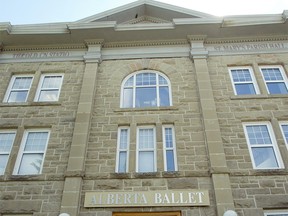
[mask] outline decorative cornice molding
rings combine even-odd
[[[37,51],[54,50],[59,50],[76,49],[86,49],[86,48],[85,44],[57,44],[59,45],[54,45],[48,46],[50,45],[42,46],[44,45],[36,46],[37,45],[29,46],[23,46],[25,47],[17,46],[3,46],[3,51],[11,52],[12,51]]]
[[[187,35],[187,38],[190,43],[193,41],[205,41],[207,37],[207,35]]]
[[[176,39],[174,40],[166,40],[146,41],[132,41],[116,42],[104,43],[103,48],[111,48],[126,47],[130,47],[147,46],[157,46],[182,45],[186,45],[188,44],[187,40],[183,39]]]
[[[104,43],[104,39],[87,39],[89,40],[85,40],[85,44],[87,48],[89,45],[101,45],[101,47]]]

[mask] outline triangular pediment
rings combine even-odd
[[[139,0],[129,4],[107,11],[94,15],[75,22],[78,23],[87,23],[111,21],[115,22],[118,24],[125,24],[148,23],[164,23],[171,22],[175,19],[183,19],[188,18],[186,19],[197,18],[214,18],[214,16],[200,12],[194,11],[189,9],[183,8],[152,0]]]

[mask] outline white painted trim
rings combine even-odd
[[[257,81],[256,80],[253,69],[251,68],[253,67],[246,67],[248,66],[240,67],[242,66],[238,66],[236,67],[230,67],[228,68],[231,81],[235,96],[236,94],[237,96],[237,93],[235,85],[240,84],[247,84],[252,83],[254,87],[256,95],[260,94],[260,93]],[[238,70],[241,69],[246,69],[248,70],[252,80],[251,82],[239,82],[235,83],[233,79],[232,72],[232,70]]]
[[[30,130],[25,130],[23,136],[20,147],[15,164],[14,168],[13,175],[23,175],[18,173],[21,163],[28,136],[29,133],[32,132],[47,132],[47,138],[45,148],[43,151],[34,151],[30,153],[39,153],[43,154],[42,161],[39,173],[37,174],[24,174],[27,175],[38,175],[42,173],[43,166],[45,159],[46,154],[50,136],[50,130],[48,129],[28,129]]]
[[[24,75],[20,74],[22,75],[13,75],[11,78],[7,89],[3,100],[3,103],[22,103],[26,102],[29,95],[30,91],[34,78],[34,76],[30,74],[24,74],[26,75],[22,74]],[[30,85],[28,89],[26,89],[27,93],[27,95],[25,101],[21,102],[8,102],[9,97],[12,90],[12,87],[17,77],[29,78],[31,77],[32,79]]]
[[[162,128],[162,133],[163,139],[162,137],[163,145],[163,151],[164,167],[164,171],[167,171],[167,161],[166,152],[167,150],[171,150],[173,151],[174,163],[175,170],[173,171],[178,171],[177,155],[176,150],[176,143],[175,132],[174,125],[163,125]],[[167,148],[166,145],[166,135],[165,130],[166,128],[170,128],[172,129],[172,133],[173,147],[171,148]]]
[[[157,157],[156,140],[156,130],[155,126],[151,126],[153,125],[149,126],[138,126],[137,128],[137,132],[136,151],[136,172],[139,172],[139,162],[140,164],[139,157],[139,151],[140,153],[139,146],[139,130],[142,129],[153,129],[153,139],[154,137],[153,149],[146,149],[146,151],[153,151],[154,161],[154,170],[150,172],[156,172],[157,170]]]
[[[8,164],[11,152],[11,151],[13,147],[16,135],[16,130],[0,130],[0,134],[14,134],[14,135],[11,145],[10,150],[6,152],[1,152],[0,150],[0,156],[3,155],[7,155],[7,160],[5,165],[4,163],[4,168],[2,174],[0,171],[0,176],[5,174],[5,171],[7,167],[7,163]]]
[[[62,73],[44,73],[40,75],[42,76],[41,77],[39,82],[38,85],[34,100],[36,102],[55,102],[53,101],[39,101],[39,97],[42,90],[45,91],[48,89],[42,89],[42,85],[46,76],[61,76],[61,82],[59,88],[53,88],[53,90],[58,90],[57,100],[54,101],[58,101],[60,96],[62,85],[64,77],[64,74]],[[51,90],[50,88],[48,91]]]
[[[261,70],[261,75],[265,84],[267,92],[269,93],[267,94],[270,94],[269,89],[267,85],[267,83],[284,83],[286,87],[287,91],[288,89],[288,79],[284,69],[281,65],[265,65],[267,66],[261,65],[263,66],[259,66],[260,72]],[[268,69],[270,68],[278,68],[283,78],[283,80],[276,80],[270,81],[266,81],[263,74],[262,69]]]
[[[246,140],[252,163],[254,169],[260,170],[271,169],[283,169],[284,167],[284,166],[279,149],[277,143],[273,129],[270,122],[245,122],[241,124],[243,124],[243,128]],[[266,126],[272,143],[270,145],[266,144],[257,144],[253,145],[254,148],[261,147],[272,147],[276,158],[277,164],[278,162],[278,167],[270,168],[262,168],[256,167],[254,157],[253,158],[252,146],[250,143],[248,134],[247,130],[247,126],[258,126]]]
[[[126,169],[125,171],[126,173],[129,172],[129,159],[130,151],[129,153],[130,147],[130,128],[126,126],[123,126],[118,128],[117,140],[117,144],[116,159],[115,172],[118,173],[119,171],[119,160],[120,152],[126,152]],[[124,130],[122,129],[127,130],[127,148],[125,149],[121,149],[120,151],[120,145],[121,131]]]
[[[287,139],[286,139],[282,126],[288,126],[288,122],[286,121],[282,121],[280,122],[279,123],[280,127],[284,141],[286,145],[288,151],[288,136],[287,138]]]

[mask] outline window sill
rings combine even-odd
[[[288,98],[288,94],[276,94],[272,95],[270,94],[266,95],[260,94],[262,95],[238,95],[230,96],[230,99],[233,100],[237,100],[254,99],[263,99],[280,98]]]
[[[146,111],[161,111],[174,110],[178,110],[178,108],[174,106],[167,106],[165,107],[153,107],[137,108],[125,108],[115,109],[114,112],[131,112]]]
[[[20,107],[37,106],[61,106],[61,104],[58,100],[57,102],[32,102],[16,103],[0,103],[0,107],[15,107],[22,106]]]

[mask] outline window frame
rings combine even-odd
[[[230,67],[228,68],[231,81],[233,89],[235,95],[256,95],[260,94],[260,92],[257,81],[255,77],[255,75],[252,67],[248,67],[247,66],[243,67]],[[252,80],[248,82],[249,81],[241,82],[234,82],[233,76],[232,73],[233,70],[248,70],[249,73]],[[252,84],[254,88],[255,92],[255,94],[238,94],[237,92],[236,85],[240,85],[238,84]]]
[[[149,151],[153,151],[153,156],[154,162],[153,167],[153,171],[149,171],[149,173],[152,172],[157,172],[157,157],[156,140],[156,130],[155,126],[138,126],[137,129],[136,140],[137,138],[136,145],[136,172],[139,173],[147,173],[145,172],[139,171],[139,156],[140,152]],[[146,149],[142,151],[140,151],[139,146],[139,134],[141,129],[152,129],[153,131],[153,148]]]
[[[64,75],[63,73],[43,73],[41,75],[37,89],[34,100],[36,102],[52,102],[59,101],[61,91],[63,83]],[[50,76],[56,77],[61,76],[61,80],[60,85],[58,88],[42,88],[43,82],[44,84],[45,77],[47,77]],[[40,96],[42,91],[49,91],[52,90],[56,90],[58,91],[57,98],[56,100],[39,100]]]
[[[171,84],[169,78],[164,74],[158,71],[152,70],[141,70],[128,75],[129,76],[126,76],[122,82],[121,87],[120,104],[120,108],[140,108],[167,107],[167,106],[161,106],[160,103],[160,95],[159,90],[161,86],[166,86],[168,87],[169,99],[169,104],[168,106],[172,106],[173,105],[172,98]],[[155,106],[143,106],[137,107],[136,104],[136,88],[137,90],[136,80],[136,76],[143,73],[151,73],[156,74],[156,86],[155,84],[156,89],[157,105]],[[130,89],[131,87],[133,91],[132,94],[133,94],[132,99],[132,107],[125,107],[124,104],[124,94],[125,84],[133,75],[134,77],[133,82],[133,86],[130,86]],[[167,84],[168,85],[163,85],[159,84],[159,75],[163,77],[166,80]],[[147,88],[150,86],[148,85],[143,87],[138,87],[139,88]],[[153,87],[155,86],[153,85],[152,85]]]
[[[164,167],[164,171],[169,172],[169,171],[172,172],[178,171],[177,156],[176,149],[176,145],[175,132],[174,125],[164,125],[162,126],[163,144],[163,153]],[[167,165],[167,157],[166,152],[172,150],[173,152],[174,166],[174,170],[168,170]],[[173,147],[166,147],[166,130],[164,129],[168,129],[170,128],[172,132],[172,137]]]
[[[25,130],[22,138],[18,154],[16,160],[13,172],[13,175],[38,175],[42,174],[43,165],[45,160],[46,152],[47,154],[47,149],[50,137],[50,130],[48,129],[28,129],[26,130]],[[42,161],[39,173],[35,174],[34,173],[28,174],[19,174],[19,172],[23,156],[25,153],[24,148],[25,148],[29,133],[31,133],[32,132],[40,133],[43,132],[47,132],[47,139],[45,145],[45,147],[43,151],[36,151],[28,152],[28,154],[42,154]]]
[[[5,174],[5,173],[9,159],[15,140],[16,136],[16,130],[0,130],[0,134],[14,134],[13,141],[12,139],[10,150],[6,152],[0,151],[0,155],[7,155],[7,160],[5,165],[4,163],[4,166],[3,173],[0,172],[0,176]]]
[[[283,169],[284,167],[284,165],[282,159],[277,143],[276,139],[275,134],[272,127],[270,122],[245,122],[244,124],[243,122],[243,127],[246,140],[246,141],[250,155],[251,161],[252,161],[253,169],[259,170],[278,169]],[[262,148],[268,147],[272,147],[278,167],[272,167],[274,168],[266,167],[257,167],[255,161],[252,150],[252,148]],[[248,135],[247,126],[266,126],[268,131],[271,142],[271,144],[253,144],[253,147],[250,143],[249,137]]]
[[[282,126],[287,126],[288,128],[288,123],[286,120],[285,122],[283,121],[281,122],[279,122],[282,135],[287,148],[288,150],[288,136],[286,137]]]
[[[23,103],[27,102],[31,88],[34,78],[34,76],[29,74],[21,74],[17,75],[13,75],[10,79],[9,85],[8,86],[4,97],[3,102],[8,103]],[[31,81],[30,85],[28,89],[18,89],[19,92],[20,91],[27,91],[27,95],[26,96],[25,101],[20,101],[10,102],[8,101],[10,97],[11,93],[13,90],[12,88],[17,78],[20,78],[18,77],[23,78],[32,78]],[[17,90],[15,90],[13,91],[17,91]]]
[[[287,92],[288,90],[288,81],[287,74],[285,72],[284,68],[280,65],[268,65],[266,66],[262,65],[264,66],[259,66],[260,71],[268,93],[269,94],[275,95],[272,93],[270,93],[267,83],[284,83],[285,87],[286,85]],[[262,70],[265,69],[270,69],[272,68],[278,68],[280,72],[283,79],[284,80],[266,81]]]
[[[129,163],[130,141],[130,129],[129,127],[125,127],[123,126],[118,128],[117,141],[117,146],[116,159],[116,163],[115,172],[118,173],[127,173],[129,169]],[[126,165],[125,172],[119,172],[119,168],[120,152],[126,152]],[[125,149],[120,149],[120,148],[121,142],[120,144],[121,138],[121,131],[123,130],[127,130],[127,148]]]

